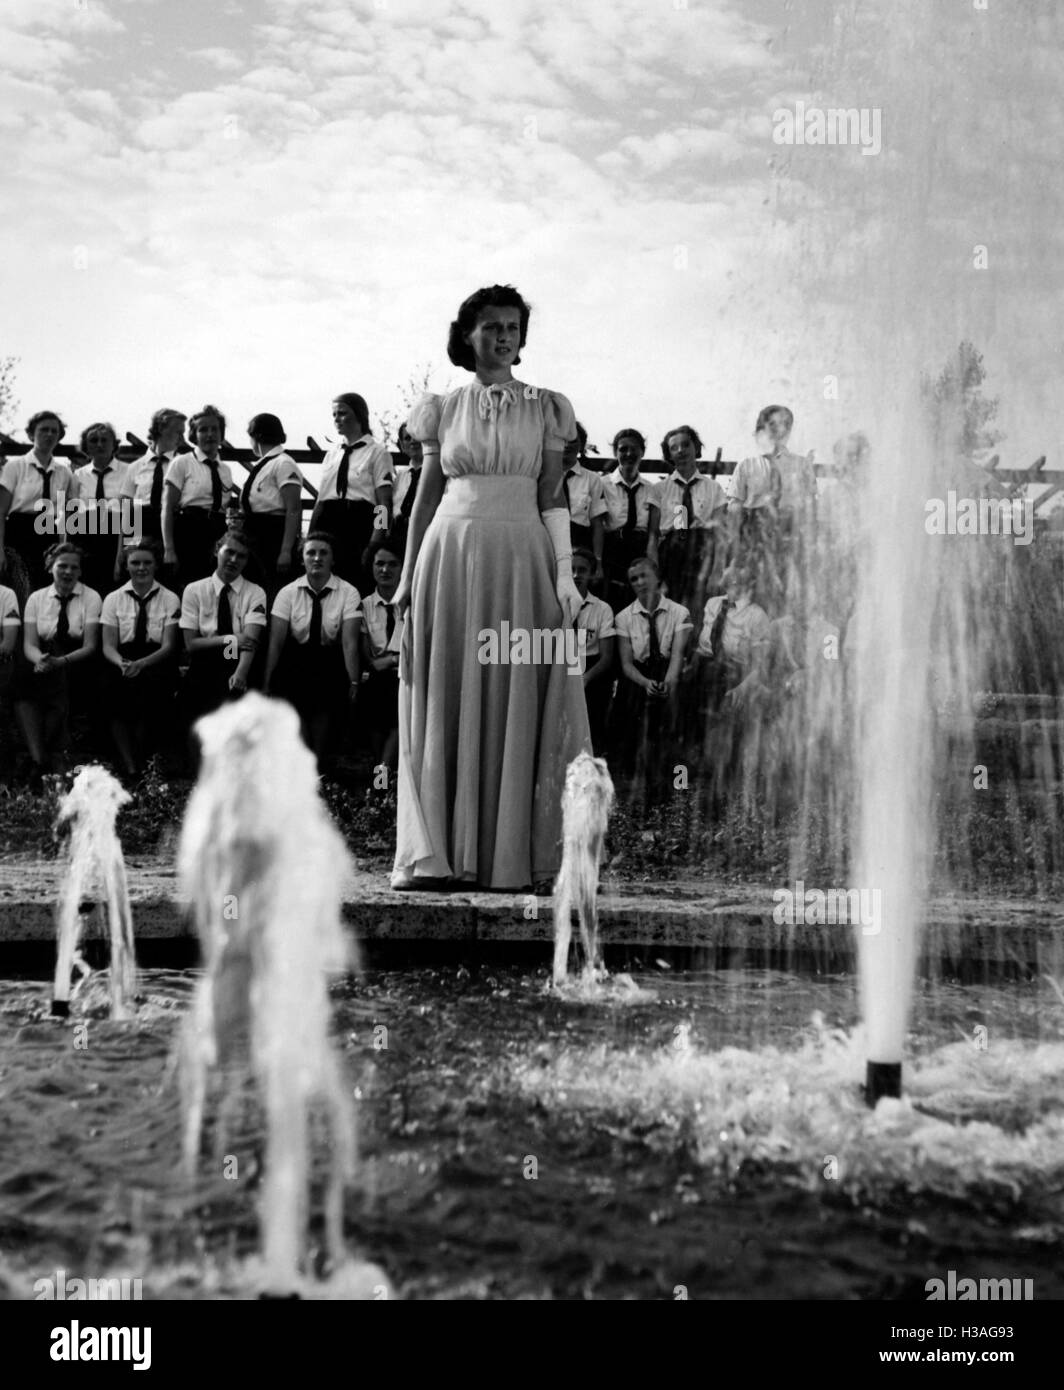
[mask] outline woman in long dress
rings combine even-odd
[[[561,858],[561,795],[568,763],[591,747],[579,662],[558,659],[563,627],[570,629],[581,600],[572,579],[569,519],[560,484],[564,445],[576,435],[570,402],[556,393],[517,382],[511,371],[526,340],[529,308],[512,286],[490,286],[467,298],[451,328],[447,354],[455,364],[475,373],[473,382],[447,395],[422,398],[407,424],[424,449],[423,473],[412,512],[403,576],[393,602],[401,615],[409,608],[400,655],[398,812],[394,888],[436,886],[442,880],[500,890],[533,886],[555,874]]]

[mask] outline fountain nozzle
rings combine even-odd
[[[881,1097],[901,1098],[901,1062],[878,1062],[868,1061],[864,1091],[865,1098],[869,1107],[874,1109]]]

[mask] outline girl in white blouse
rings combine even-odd
[[[99,645],[99,631],[102,602],[98,593],[81,584],[81,551],[73,543],[65,541],[52,546],[45,554],[45,564],[53,583],[29,595],[24,616],[23,655],[15,682],[15,714],[31,758],[39,772],[62,772],[69,743],[69,716],[73,697],[85,699]]]
[[[335,572],[364,593],[372,588],[371,576],[364,562],[365,553],[375,531],[387,531],[391,528],[394,473],[391,454],[370,435],[368,405],[361,395],[351,392],[336,397],[332,403],[333,423],[343,438],[326,453],[317,502],[309,529],[326,531],[336,539]]]

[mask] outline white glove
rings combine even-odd
[[[566,626],[571,625],[584,601],[572,578],[572,551],[570,531],[570,515],[567,508],[552,508],[540,514],[553,546],[556,569],[556,591]]]

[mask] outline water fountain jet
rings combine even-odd
[[[343,1195],[355,1169],[355,1112],[329,1037],[330,1013],[327,977],[358,965],[341,923],[341,902],[351,866],[347,850],[318,797],[315,759],[300,739],[298,718],[289,705],[251,693],[238,704],[227,705],[196,724],[203,751],[200,776],[188,806],[179,847],[179,880],[190,902],[206,965],[184,1035],[182,1081],[185,1105],[184,1155],[187,1169],[193,1170],[203,1127],[210,1073],[220,1070],[232,1100],[239,1064],[250,1050],[250,1067],[265,1114],[266,1137],[260,1207],[262,1247],[261,1291],[268,1297],[315,1296],[329,1290],[313,1279],[306,1237],[312,1152],[310,1126],[315,1114],[325,1117],[331,1146],[325,1188],[325,1244],[333,1272],[328,1283],[337,1296],[374,1298],[389,1286],[379,1268],[343,1259]]]
[[[131,1016],[136,984],[136,970],[132,921],[124,859],[114,826],[119,809],[131,799],[119,782],[104,768],[95,764],[81,768],[59,808],[58,825],[71,824],[69,868],[65,876],[58,909],[57,930],[58,945],[51,1012],[56,1017],[69,1017],[70,1003],[91,972],[78,949],[86,919],[104,907],[110,944],[109,988],[112,1020],[126,1020]],[[75,968],[81,977],[72,988],[70,979]]]

